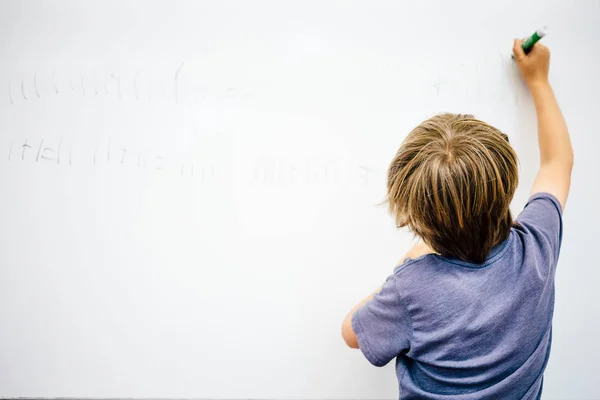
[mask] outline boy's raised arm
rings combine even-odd
[[[573,153],[569,133],[565,122],[548,79],[550,53],[548,49],[538,42],[527,56],[523,51],[520,40],[515,39],[513,50],[514,55],[523,77],[533,97],[536,109],[538,129],[538,138],[540,153],[540,169],[535,180],[532,190],[532,194],[540,192],[550,193],[556,197],[564,210],[570,187],[571,174],[573,163]]]

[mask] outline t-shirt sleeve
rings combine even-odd
[[[369,362],[376,366],[384,366],[401,353],[409,349],[409,341],[412,330],[411,323],[407,308],[401,303],[399,294],[396,287],[396,278],[393,274],[386,281],[379,292],[367,303],[355,312],[352,318],[352,326],[357,337],[360,349]]]
[[[535,193],[529,200],[524,209],[518,217],[516,221],[523,231],[532,237],[533,241],[537,246],[542,256],[546,257],[554,267],[558,260],[562,239],[563,226],[562,223],[562,208],[558,200],[552,195],[548,193]]]

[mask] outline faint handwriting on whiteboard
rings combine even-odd
[[[71,167],[78,167],[93,166],[97,167],[108,166],[117,166],[160,171],[170,171],[177,174],[187,176],[194,176],[197,164],[196,160],[188,160],[189,157],[178,157],[177,155],[165,156],[161,154],[154,154],[125,147],[119,148],[119,157],[110,157],[114,150],[110,143],[105,146],[97,146],[90,150],[70,144],[65,149],[63,137],[53,143],[43,139],[32,142],[27,138],[20,141],[11,139],[7,160],[13,163],[18,161],[23,163],[28,162],[43,165],[53,164],[58,165],[67,165]],[[203,175],[207,167],[202,164],[199,168]],[[209,169],[214,172],[218,169],[212,164]],[[19,157],[15,159],[15,152]],[[198,160],[201,164],[203,160]]]
[[[150,101],[171,101],[176,104],[195,104],[199,102],[240,99],[249,96],[252,91],[237,85],[224,85],[219,88],[204,84],[211,81],[211,77],[193,77],[191,81],[185,81],[182,76],[185,65],[184,61],[178,66],[170,77],[148,73],[144,74],[143,69],[138,69],[135,74],[129,75],[122,71],[100,72],[88,71],[88,74],[67,75],[65,79],[71,90],[72,95],[86,97],[93,92],[95,97],[101,94],[107,97],[121,100]],[[13,86],[20,86],[20,98],[25,101],[30,100],[34,95],[36,99],[51,98],[60,94],[60,72],[53,68],[47,76],[36,72],[28,79],[19,79],[18,83],[8,82],[7,98],[10,105],[14,105],[18,103],[14,95]],[[152,88],[161,88],[156,90]]]

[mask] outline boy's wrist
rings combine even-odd
[[[548,80],[540,80],[536,81],[528,82],[527,85],[529,89],[533,96],[534,95],[540,91],[544,91],[550,88],[551,88],[550,84]]]

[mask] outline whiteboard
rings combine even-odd
[[[0,396],[128,398],[394,399],[398,391],[392,364],[382,369],[371,367],[358,351],[347,350],[341,338],[341,321],[351,306],[383,282],[413,240],[409,232],[397,231],[384,206],[386,168],[405,135],[420,121],[440,111],[471,113],[506,132],[520,157],[520,184],[513,206],[516,213],[524,206],[538,163],[535,115],[532,102],[510,57],[513,37],[524,37],[545,23],[552,31],[544,41],[552,50],[551,79],[571,132],[576,158],[571,195],[564,219],[565,233],[558,273],[553,348],[544,383],[544,399],[600,399],[597,361],[600,357],[600,269],[592,253],[597,246],[599,179],[597,116],[600,109],[600,1],[413,1],[174,1],[110,0],[99,2],[63,0],[0,2],[0,186]]]

